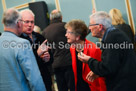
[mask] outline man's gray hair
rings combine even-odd
[[[91,15],[90,16],[90,20],[94,20],[96,24],[102,24],[106,29],[112,26],[112,20],[108,13],[107,13],[103,11],[99,11]]]
[[[20,13],[21,15],[26,12],[27,12],[31,13],[35,18],[35,14],[29,9],[23,9],[25,10],[21,10]]]
[[[62,17],[62,13],[59,11],[57,12],[51,12],[50,15],[50,20],[59,19],[63,18]]]
[[[12,27],[16,27],[16,25],[19,19],[21,19],[21,15],[20,14],[16,9],[12,8],[9,9],[5,11],[4,11],[3,15],[2,22],[4,25],[4,26],[14,28]]]

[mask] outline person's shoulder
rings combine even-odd
[[[130,27],[130,25],[125,23],[121,25],[124,26]]]
[[[26,39],[18,37],[19,38],[15,40],[16,44],[16,48],[17,48],[21,51],[25,49],[25,50],[30,49],[31,49],[31,45],[29,41]]]
[[[30,42],[26,39],[19,37],[18,38],[16,41],[20,43],[28,43]]]
[[[106,38],[107,42],[109,41],[112,42],[110,41],[115,42],[128,41],[129,39],[126,34],[122,31],[119,31],[117,28],[116,30],[109,32]]]
[[[33,31],[32,34],[38,36],[42,36],[42,35],[38,33]]]
[[[64,24],[66,24],[66,22],[61,22]]]
[[[41,34],[37,33],[33,31],[32,34],[36,36],[37,37],[43,38],[45,37]]]
[[[108,35],[113,35],[120,34],[124,33],[123,34],[125,33],[123,31],[119,31],[119,29],[115,28],[114,30],[108,33]]]
[[[123,23],[124,24],[114,25],[115,29],[116,28],[123,31],[126,30],[130,30],[131,28],[129,24]]]
[[[67,22],[62,22],[60,23],[64,26],[66,23]]]
[[[67,23],[65,22],[57,22],[59,23],[54,23],[54,25],[63,25],[63,26]]]

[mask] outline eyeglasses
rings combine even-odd
[[[74,32],[66,31],[66,34],[76,34]]]
[[[93,26],[98,25],[100,24],[89,24],[89,26]]]
[[[19,20],[26,24],[30,23],[33,24],[34,24],[34,21],[30,21],[26,20],[26,21],[23,20]]]

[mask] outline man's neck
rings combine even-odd
[[[105,31],[104,30],[101,34],[100,38],[102,39],[104,35]]]
[[[16,29],[12,28],[8,28],[6,27],[5,26],[4,31],[8,31],[13,33],[17,35],[18,36],[20,35],[18,34]]]

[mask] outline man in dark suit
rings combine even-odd
[[[27,9],[25,10],[20,11],[20,12],[22,16],[23,28],[23,32],[21,36],[20,37],[24,38],[30,41],[33,51],[37,61],[38,66],[40,70],[44,83],[46,87],[47,91],[52,91],[51,86],[52,88],[52,85],[51,76],[47,66],[49,63],[48,64],[45,62],[43,62],[49,60],[50,56],[49,58],[49,54],[47,51],[47,55],[46,59],[48,59],[43,61],[43,59],[38,56],[37,51],[39,47],[45,39],[43,36],[38,33],[37,33],[33,31],[34,27],[34,14],[31,10]]]
[[[69,88],[71,90],[69,91],[74,91],[74,77],[72,67],[72,63],[71,56],[69,48],[66,48],[65,45],[67,45],[67,40],[65,36],[66,30],[64,27],[64,25],[67,23],[62,22],[62,16],[61,12],[57,10],[53,10],[50,15],[50,18],[51,22],[49,26],[43,31],[43,36],[47,39],[50,44],[52,44],[51,53],[52,51],[53,57],[53,64],[52,64],[56,78],[58,89],[60,91],[68,91]]]
[[[83,62],[89,63],[88,64],[89,66],[93,72],[101,77],[105,77],[106,81],[107,91],[135,91],[136,83],[136,70],[135,72],[136,66],[136,60],[133,43],[131,41],[124,32],[120,31],[114,27],[113,27],[111,23],[111,19],[109,15],[105,12],[104,11],[100,11],[95,13],[90,16],[90,22],[89,29],[91,30],[93,38],[94,37],[101,38],[102,40],[101,49],[102,47],[102,60],[103,61],[99,62],[97,60],[83,54],[82,56],[80,55],[77,57]],[[93,75],[91,79],[88,79],[90,82],[93,78],[94,80]]]

